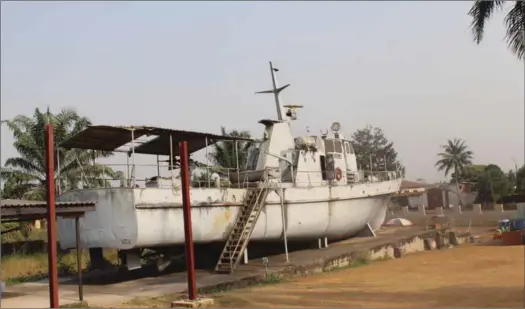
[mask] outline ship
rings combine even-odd
[[[277,113],[276,119],[264,119],[258,122],[264,127],[261,139],[256,140],[205,133],[144,126],[91,126],[62,143],[60,147],[71,149],[85,149],[113,151],[131,143],[127,158],[126,181],[120,186],[89,188],[77,188],[61,192],[58,201],[92,201],[96,203],[95,211],[86,213],[80,220],[80,247],[85,248],[117,248],[123,264],[129,269],[139,268],[146,254],[162,256],[157,262],[165,266],[175,247],[182,248],[185,242],[181,183],[178,163],[179,141],[187,141],[189,155],[219,142],[232,142],[237,150],[238,143],[251,143],[246,164],[233,169],[201,164],[201,168],[215,170],[204,186],[191,186],[190,194],[193,239],[194,245],[220,243],[223,250],[217,258],[215,270],[222,273],[232,273],[246,254],[248,243],[267,242],[290,242],[345,239],[353,237],[364,231],[374,232],[383,224],[392,195],[399,191],[403,177],[399,170],[362,170],[358,167],[356,155],[350,140],[341,134],[341,124],[336,121],[318,135],[293,136],[291,129],[301,105],[282,105],[280,94],[289,84],[279,87],[276,80],[277,69],[269,62],[273,89],[257,93],[273,94]],[[136,177],[134,158],[138,154],[147,154],[167,158],[170,177],[161,177],[160,172],[140,186]],[[75,247],[75,219],[57,218],[60,247],[66,249]]]

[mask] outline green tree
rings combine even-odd
[[[514,5],[510,10],[505,17],[506,33],[505,39],[513,53],[517,55],[518,59],[522,59],[525,52],[525,1],[514,1]],[[503,8],[504,4],[511,1],[481,1],[479,0],[474,2],[468,14],[472,17],[471,27],[472,29],[475,42],[479,44],[483,38],[486,23],[492,16],[495,11]]]
[[[405,169],[397,159],[398,155],[394,147],[394,143],[388,140],[384,132],[381,128],[368,125],[364,128],[358,130],[351,135],[351,140],[356,156],[358,167],[363,170],[368,170],[373,169],[374,171],[385,170],[385,159],[386,161],[386,169],[392,171],[398,169],[404,173],[404,169]]]
[[[238,156],[238,163],[239,169],[244,169],[248,156],[248,151],[252,143],[245,141],[237,141],[237,148],[234,141],[221,141],[211,146],[213,147],[213,151],[207,155],[212,164],[223,168],[236,169],[237,167],[237,160],[236,153]],[[242,138],[251,138],[249,131],[242,131],[234,130],[227,132],[225,127],[221,127],[221,134],[224,136],[228,136]]]
[[[2,199],[23,199],[27,192],[28,192],[32,189],[33,185],[28,182],[32,179],[29,177],[24,177],[25,175],[21,173],[14,173],[7,178],[5,182],[3,182],[3,187],[1,191],[1,195]]]
[[[87,118],[79,116],[74,109],[64,109],[59,113],[55,115],[48,110],[44,114],[37,108],[32,117],[19,115],[10,120],[3,121],[12,132],[15,139],[13,145],[20,156],[7,159],[4,166],[1,170],[1,175],[8,187],[4,189],[5,198],[21,198],[41,200],[45,198],[45,187],[46,179],[45,170],[46,166],[45,159],[45,124],[49,123],[53,125],[55,145],[59,145],[63,141],[78,133],[91,124]],[[80,150],[76,149],[66,150],[55,146],[55,180],[61,189],[76,188],[81,183],[88,187],[93,187],[99,185],[110,185],[106,179],[118,179],[117,173],[110,168],[101,164],[95,164],[94,159],[111,156],[109,152]]]
[[[456,183],[456,181],[462,183],[466,183],[470,185],[475,186],[485,171],[487,165],[481,165],[471,164],[463,166],[461,173],[457,176],[455,172],[452,173],[450,183]]]
[[[452,140],[448,140],[446,144],[440,147],[444,150],[438,154],[440,158],[435,165],[439,171],[444,171],[446,177],[453,170],[455,177],[456,189],[457,189],[460,205],[463,205],[462,201],[459,194],[460,190],[459,185],[460,180],[463,174],[464,166],[472,164],[473,152],[469,150],[468,146],[466,145],[464,140],[456,138]]]
[[[518,169],[518,170],[516,174],[516,186],[515,193],[520,194],[525,194],[525,165]]]
[[[510,184],[507,175],[503,172],[499,166],[492,164],[486,166],[483,172],[480,176],[474,189],[478,192],[477,199],[477,203],[483,203],[496,202],[500,198],[509,194],[510,192]]]
[[[511,194],[515,192],[516,188],[516,172],[513,170],[509,170],[506,175],[509,183],[510,191],[509,193]]]

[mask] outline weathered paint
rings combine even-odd
[[[110,188],[106,189],[89,189],[69,191],[59,198],[62,201],[74,200],[79,201],[89,200],[96,201],[96,211],[88,213],[80,220],[81,236],[81,244],[83,248],[99,247],[125,249],[140,247],[173,245],[184,243],[184,237],[182,211],[182,199],[180,191],[171,189],[151,188],[128,189],[124,188]],[[320,237],[336,237],[351,236],[358,233],[369,221],[373,228],[378,228],[385,219],[388,199],[393,191],[400,186],[401,179],[369,184],[365,183],[345,186],[301,188],[283,188],[288,240],[301,240]],[[227,233],[235,221],[247,189],[236,189],[192,188],[190,192],[192,204],[193,232],[194,242],[201,243],[225,240]],[[272,191],[254,229],[251,239],[268,241],[282,239],[283,229],[280,198],[276,192]],[[60,243],[63,248],[71,248],[75,245],[74,220],[68,219],[58,219],[58,226]]]

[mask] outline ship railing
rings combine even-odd
[[[75,189],[114,188],[134,188],[147,187],[147,185],[157,178],[161,179],[164,186],[171,187],[172,185],[171,180],[168,185],[166,181],[171,179],[171,171],[165,172],[169,167],[168,163],[148,164],[121,164],[115,163],[107,164],[97,163],[90,166],[86,165],[82,166],[75,174],[65,173],[60,173],[60,170],[57,171],[57,186],[60,193]],[[160,170],[164,170],[164,174],[161,174]]]
[[[167,189],[180,186],[180,169],[171,169],[168,163],[158,164],[97,164],[97,168],[91,168],[87,166],[83,166],[77,175],[61,175],[57,184],[59,194],[75,189],[114,188],[160,188]],[[202,166],[190,165],[190,186],[194,188],[244,188],[253,187],[259,178],[263,181],[268,173],[266,170],[258,171],[241,171],[235,168],[227,168],[216,166]],[[241,180],[233,183],[232,178]],[[92,175],[95,170],[96,174]]]
[[[343,181],[334,182],[336,175],[335,171],[307,171],[287,170],[281,171],[277,168],[270,168],[254,171],[241,171],[235,168],[226,168],[214,166],[191,166],[190,171],[192,188],[246,188],[263,185],[264,179],[269,178],[268,186],[275,187],[277,182],[285,186],[320,186],[324,185],[370,183],[387,181],[402,177],[401,171],[348,171],[342,174]],[[180,187],[180,174],[178,169],[169,170],[169,164],[101,164],[95,169],[85,168],[81,169],[78,175],[59,175],[57,183],[59,194],[72,189],[101,188],[167,188]],[[92,175],[93,171],[97,171],[97,175]]]
[[[303,187],[306,186],[340,185],[353,184],[376,183],[394,180],[403,177],[399,171],[348,171],[341,174],[341,179],[337,181],[337,173],[334,171],[296,171],[295,174],[294,180],[289,176],[281,180],[282,183],[293,183],[293,186]]]

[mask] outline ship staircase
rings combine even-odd
[[[246,249],[258,218],[266,202],[266,199],[270,190],[269,185],[268,176],[266,176],[263,182],[258,186],[254,188],[248,188],[244,204],[230,232],[222,252],[216,266],[215,271],[219,273],[233,273],[233,272],[239,264],[243,254]]]

